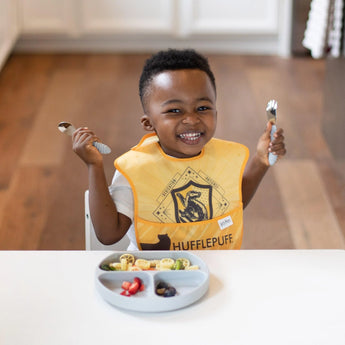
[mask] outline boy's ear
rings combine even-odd
[[[141,118],[141,122],[142,126],[144,129],[144,130],[149,131],[153,131],[154,129],[153,125],[152,125],[150,117],[148,115],[144,114]]]

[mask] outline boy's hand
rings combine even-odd
[[[268,155],[270,152],[278,156],[278,160],[286,154],[283,132],[283,128],[278,128],[274,135],[274,139],[271,143],[270,134],[272,126],[271,122],[268,122],[265,131],[259,139],[257,146],[257,156],[262,164],[269,166]]]
[[[88,165],[90,165],[102,163],[103,159],[101,153],[91,144],[95,141],[99,141],[98,137],[94,133],[94,132],[90,130],[86,127],[81,127],[76,130],[72,135],[73,151]]]

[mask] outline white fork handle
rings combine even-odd
[[[276,163],[278,156],[270,152],[268,156],[268,158],[270,166],[274,165]],[[274,139],[274,133],[275,133],[277,129],[276,125],[272,125],[271,132],[270,131],[270,135],[271,143]]]
[[[102,154],[109,154],[111,151],[110,147],[109,147],[106,145],[102,143],[94,141],[92,144],[93,146],[97,148],[98,151]]]

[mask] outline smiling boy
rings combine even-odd
[[[111,244],[117,242],[127,233],[130,240],[129,250],[143,249],[156,250],[237,249],[241,246],[243,231],[243,209],[250,201],[269,166],[267,153],[272,152],[281,158],[286,152],[284,143],[283,130],[278,129],[272,142],[270,140],[271,123],[267,124],[266,132],[259,138],[256,152],[245,169],[249,153],[247,148],[240,144],[213,138],[216,129],[217,119],[215,78],[209,66],[207,59],[193,50],[174,50],[170,49],[156,54],[146,61],[139,83],[139,92],[144,112],[141,121],[143,128],[152,133],[143,137],[139,144],[115,161],[116,171],[111,185],[108,189],[104,173],[102,156],[92,144],[97,138],[92,131],[85,127],[77,129],[73,135],[73,148],[88,166],[89,176],[90,210],[97,238],[104,244]]]

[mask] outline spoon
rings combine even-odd
[[[60,131],[61,132],[70,136],[72,136],[73,132],[77,129],[70,123],[66,122],[61,122],[58,124],[58,128]],[[102,143],[95,141],[91,144],[95,147],[96,147],[98,151],[102,154],[109,154],[111,151],[111,149],[106,145]]]

